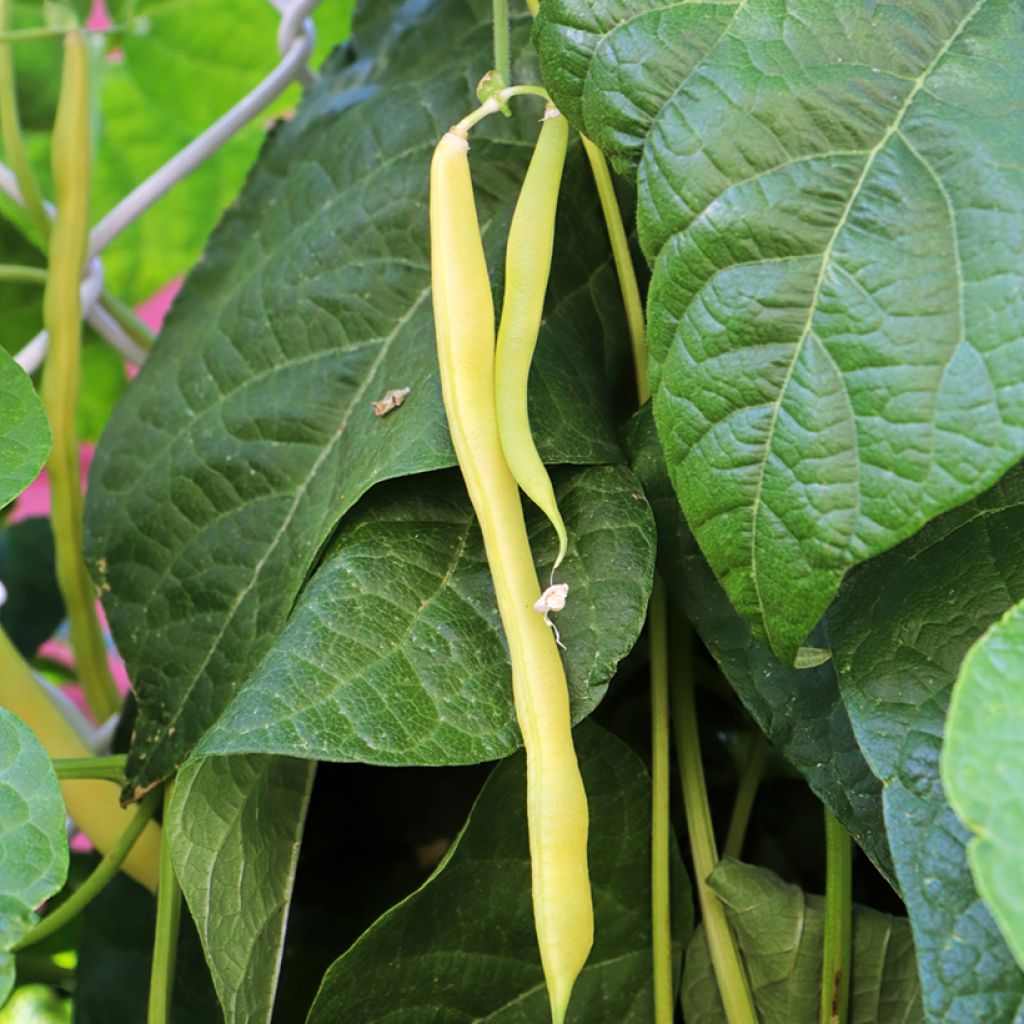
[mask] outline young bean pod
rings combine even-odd
[[[559,547],[554,569],[561,563],[567,549],[567,533],[557,503],[549,475],[537,451],[530,426],[527,401],[528,376],[539,331],[551,265],[557,204],[568,139],[568,124],[557,108],[548,104],[540,134],[515,209],[509,233],[506,256],[505,294],[497,340],[495,363],[495,392],[499,433],[506,461],[520,488],[546,515],[558,535]]]
[[[48,465],[51,488],[51,512],[57,567],[57,580],[66,605],[77,672],[89,706],[100,721],[118,712],[121,700],[108,668],[106,646],[95,611],[95,592],[82,557],[83,512],[76,419],[81,371],[82,306],[79,292],[87,248],[89,228],[90,134],[89,52],[83,34],[75,31],[65,37],[64,61],[52,146],[52,164],[58,211],[50,235],[49,271],[44,296],[44,322],[51,336],[42,378],[41,394],[52,429],[53,445]]]
[[[511,660],[514,701],[527,755],[527,801],[534,918],[554,1024],[562,1024],[575,981],[589,954],[593,939],[593,913],[587,863],[588,808],[573,745],[567,683],[553,635],[532,607],[541,592],[524,523],[518,486],[507,466],[498,431],[494,389],[494,309],[469,172],[467,140],[462,132],[450,131],[438,142],[430,169],[430,210],[433,299],[442,394],[455,451],[482,533]]]

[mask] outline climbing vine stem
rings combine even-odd
[[[170,1016],[181,910],[181,891],[175,875],[170,845],[165,836],[161,846],[161,852],[156,921],[150,982],[147,1024],[168,1024]],[[173,780],[164,786],[164,817],[166,821],[174,786]]]
[[[701,757],[697,724],[692,632],[688,622],[680,617],[674,617],[670,630],[674,645],[670,664],[672,717],[695,880],[711,961],[724,1007],[727,1024],[756,1024],[758,1020],[744,966],[722,904],[707,881],[719,861]]]
[[[827,866],[822,986],[822,996],[819,1024],[846,1024],[848,1017],[852,936],[852,842],[846,830],[829,809],[825,807],[826,862]]]

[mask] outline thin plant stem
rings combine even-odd
[[[722,904],[708,883],[708,879],[719,861],[708,800],[697,727],[695,683],[692,650],[692,634],[689,624],[680,617],[674,617],[669,631],[674,641],[670,668],[672,715],[677,755],[696,884],[711,961],[724,1008],[726,1024],[757,1024],[757,1016],[745,970]]]
[[[148,352],[156,342],[156,334],[149,328],[126,302],[104,290],[100,297],[99,303],[118,323],[141,349]]]
[[[499,111],[509,99],[519,96],[536,96],[549,101],[548,93],[543,87],[537,86],[521,85],[506,88],[497,93],[459,121],[451,130],[465,137],[473,127],[488,116]]]
[[[71,30],[65,27],[38,26],[25,29],[7,30],[0,31],[0,43],[10,45],[18,42],[62,37],[67,35]]]
[[[493,0],[493,29],[494,51],[494,66],[504,84],[511,82],[511,69],[509,16],[507,0]]]
[[[536,17],[539,12],[539,0],[526,0],[526,4],[532,16]]]
[[[15,175],[25,208],[44,242],[49,235],[50,221],[45,208],[37,178],[30,164],[25,146],[19,111],[13,57],[10,41],[0,42],[0,131],[7,160]],[[13,33],[7,32],[10,21],[11,0],[0,0],[0,39],[9,39]]]
[[[652,752],[651,905],[654,1012],[654,1024],[673,1024],[674,1010],[670,901],[670,724],[667,607],[664,584],[656,574],[648,614],[650,650]]]
[[[74,758],[54,759],[53,766],[58,779],[62,781],[88,779],[108,781],[118,784],[123,783],[127,758],[123,755],[113,755],[102,757]]]
[[[826,863],[827,867],[822,985],[822,994],[819,1024],[846,1024],[848,1017],[852,938],[852,842],[846,830],[829,809],[825,807]]]
[[[750,736],[746,747],[744,761],[735,798],[722,856],[739,859],[741,857],[750,816],[761,780],[769,748],[767,741],[762,733],[758,732]]]
[[[607,160],[601,150],[585,136],[581,136],[599,198],[608,234],[626,315],[639,401],[642,406],[651,397],[648,381],[644,310],[626,231]]]
[[[53,162],[58,206],[51,236],[49,273],[44,296],[44,321],[50,336],[41,389],[54,440],[48,466],[51,488],[51,522],[53,527],[58,583],[66,605],[77,672],[91,710],[101,722],[117,712],[121,702],[108,665],[106,647],[95,610],[95,593],[83,559],[83,512],[76,419],[80,379],[82,312],[79,290],[88,239],[90,156],[90,116],[87,55],[82,34],[73,32],[65,36],[65,59],[53,141]]]
[[[12,949],[17,951],[33,945],[55,933],[84,910],[91,903],[118,871],[134,845],[155,813],[160,794],[154,791],[142,802],[114,845],[77,890],[26,934]]]
[[[0,264],[0,281],[24,282],[45,285],[47,280],[47,272],[45,268],[11,264]]]
[[[147,1024],[167,1024],[170,1020],[177,947],[181,910],[181,891],[175,875],[170,847],[165,833],[161,848],[160,874],[158,892],[157,911],[149,994]],[[164,787],[164,816],[165,822],[174,786],[173,780]]]

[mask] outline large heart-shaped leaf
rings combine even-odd
[[[530,866],[526,826],[524,755],[519,754],[498,766],[489,778],[460,837],[434,876],[418,891],[384,915],[328,971],[306,1024],[358,1021],[362,1024],[466,1024],[534,1024],[550,1016],[535,938],[530,895]],[[589,859],[595,911],[595,945],[575,987],[566,1022],[614,1022],[618,1024],[651,1024],[653,1017],[650,941],[650,782],[641,762],[625,745],[594,725],[584,724],[573,733],[590,809]],[[692,904],[678,852],[673,848],[674,880],[672,915],[676,964],[692,927]]]
[[[187,765],[177,777],[167,830],[178,879],[195,920],[227,1024],[260,1024],[269,1020],[274,1001],[288,909],[315,765],[286,758],[253,756],[212,759]]]
[[[1024,452],[1024,173],[1016,141],[1024,135],[1024,7],[1016,0],[907,0],[895,5],[858,0],[747,0],[737,3],[544,0],[538,30],[545,76],[556,99],[597,142],[637,168],[640,237],[653,274],[648,306],[654,412],[677,493],[693,532],[734,604],[781,658],[790,661],[833,597],[847,568],[891,546],[995,482]]]
[[[17,496],[37,475],[48,457],[51,443],[51,434],[46,413],[31,381],[25,373],[4,350],[0,348],[0,509]]]
[[[92,469],[87,506],[87,558],[105,587],[111,625],[136,687],[140,712],[129,768],[130,785],[147,786],[178,767],[273,643],[318,552],[345,511],[375,482],[453,464],[439,392],[430,301],[427,188],[430,151],[447,124],[476,103],[471,86],[490,58],[490,4],[446,1],[413,8],[370,4],[367,42],[383,41],[376,55],[358,31],[355,46],[331,65],[291,122],[277,130],[238,201],[183,290],[153,355],[109,422]],[[605,366],[621,348],[625,333],[604,227],[579,153],[568,168],[547,312],[538,349],[532,407],[547,460],[585,464],[618,460]],[[503,231],[537,128],[537,109],[520,106],[513,121],[493,117],[474,134],[473,161],[482,220],[494,266],[501,263]],[[405,404],[384,417],[374,416],[370,403],[394,387],[413,389]],[[402,7],[402,16],[382,35],[379,18]]]
[[[769,871],[727,859],[719,864],[708,881],[724,904],[747,970],[760,1024],[793,1024],[817,1020],[820,1002],[825,915],[823,898],[805,895],[797,886],[787,884]],[[849,1024],[923,1024],[924,1018],[910,927],[907,920],[855,905],[853,912]],[[703,924],[697,929],[686,953],[681,999],[687,1024],[721,1024],[724,1011],[712,968]]]
[[[870,770],[854,738],[831,660],[812,668],[793,669],[783,663],[752,635],[749,624],[736,612],[699,549],[678,507],[648,405],[630,421],[624,442],[653,509],[658,527],[658,559],[660,572],[674,601],[682,608],[746,708],[775,747],[805,778],[812,789],[832,810],[887,878],[894,879],[882,815],[881,786]]]
[[[61,889],[67,876],[69,856],[65,824],[65,806],[50,759],[36,737],[20,719],[0,707],[0,1006],[6,1001],[15,981],[14,958],[9,951],[36,921],[35,909]]]
[[[299,601],[279,641],[197,749],[197,755],[260,752],[393,765],[471,763],[499,758],[514,751],[521,742],[512,701],[508,657],[479,528],[457,473],[420,478],[414,490],[399,481],[368,496],[345,522]],[[560,470],[555,477],[557,496],[570,533],[570,546],[557,578],[571,584],[568,605],[557,617],[576,721],[588,714],[603,696],[618,661],[632,649],[643,626],[652,582],[655,544],[653,519],[635,478],[624,466]],[[542,579],[554,561],[556,540],[545,518],[530,508],[531,540]]]
[[[1024,968],[1024,884],[1020,852],[1024,847],[1024,658],[1024,604],[1018,603],[974,645],[963,663],[952,695],[941,762],[942,776],[947,795],[956,812],[974,835],[968,846],[968,856],[977,888],[1001,929],[1019,964]]]
[[[841,688],[861,750],[881,781],[887,833],[897,876],[914,931],[926,1011],[931,1021],[954,1024],[983,1020],[988,1024],[1009,1024],[1024,1018],[1024,977],[974,888],[966,856],[967,833],[946,801],[939,775],[939,756],[947,705],[964,656],[987,628],[1024,595],[1024,471],[1016,469],[986,494],[935,521],[900,547],[852,573],[827,621]]]

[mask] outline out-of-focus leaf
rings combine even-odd
[[[760,1024],[809,1024],[817,1020],[820,1003],[825,904],[821,897],[805,895],[799,887],[785,883],[771,872],[732,860],[722,860],[708,881],[723,902],[746,967]],[[854,905],[850,989],[849,1024],[923,1024],[924,1018],[910,926],[906,920]],[[686,951],[681,1002],[687,1024],[722,1024],[724,1011],[709,955],[704,925],[699,926]]]
[[[80,441],[92,443],[98,441],[115,405],[125,391],[128,385],[123,357],[108,345],[94,336],[82,347],[81,386],[77,411],[77,432]]]
[[[136,0],[112,4],[110,14],[127,28],[112,41],[118,55],[100,63],[99,109],[102,123],[98,138],[93,203],[98,216],[104,214],[151,173],[176,154],[260,82],[280,59],[276,41],[279,15],[267,0]],[[192,266],[225,207],[233,200],[261,146],[269,120],[297,103],[299,90],[294,86],[160,201],[110,246],[104,257],[106,279],[117,294],[138,301]],[[311,61],[314,68],[329,50],[346,38],[354,0],[327,0],[314,13],[319,45]]]
[[[468,1020],[496,1024],[534,1024],[550,1016],[535,938],[530,893],[530,867],[526,825],[524,756],[520,753],[499,765],[488,780],[463,831],[440,868],[424,886],[377,921],[328,971],[306,1024],[357,1021],[361,1024],[465,1024]],[[567,1017],[568,1024],[599,1021],[620,1024],[649,1024],[653,1020],[650,941],[650,783],[642,763],[626,746],[595,726],[584,723],[574,734],[590,808],[590,870],[595,906],[595,946],[577,982]],[[673,904],[674,950],[677,959],[692,929],[692,908],[684,871],[674,848],[675,881]]]
[[[41,644],[51,636],[64,617],[64,603],[57,583],[52,531],[49,519],[34,517],[9,526],[0,527],[0,580],[7,590],[7,599],[0,608],[0,624],[22,656],[30,660]]]

